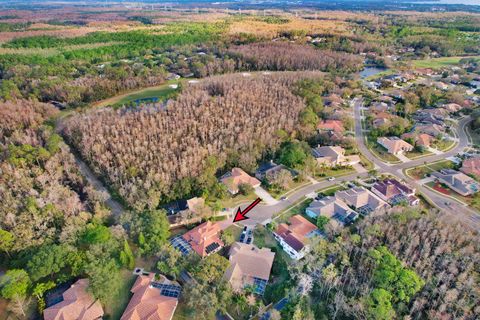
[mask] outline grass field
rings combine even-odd
[[[427,150],[423,152],[419,152],[415,150],[410,152],[405,153],[405,156],[410,159],[414,159],[426,156],[432,155],[432,152],[431,152]]]
[[[414,67],[419,68],[427,68],[436,69],[452,65],[454,65],[458,64],[461,59],[468,58],[474,58],[478,60],[480,60],[480,56],[472,56],[470,57],[445,57],[428,59],[420,60],[413,60],[412,63]]]

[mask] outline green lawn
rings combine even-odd
[[[451,168],[453,167],[453,163],[451,161],[447,160],[443,160],[435,162],[413,168],[407,169],[405,172],[406,175],[418,180],[419,180],[424,178],[426,174],[429,174],[435,171],[446,168]]]
[[[425,156],[432,155],[432,152],[431,152],[427,150],[423,152],[418,152],[420,151],[413,150],[413,151],[405,153],[405,156],[410,159],[414,159],[419,158]]]
[[[444,152],[448,151],[453,148],[456,144],[456,142],[452,140],[442,139],[444,140],[439,140],[434,142],[432,145],[432,147]]]
[[[307,180],[304,180],[300,181],[296,179],[294,179],[292,183],[291,182],[286,190],[273,189],[269,189],[265,188],[270,194],[274,198],[278,199],[291,193],[295,190],[302,187],[310,184],[311,182]]]
[[[412,63],[414,67],[419,68],[426,68],[437,69],[452,65],[454,65],[458,64],[461,59],[466,58],[474,58],[478,60],[480,60],[480,56],[473,56],[471,57],[445,57],[428,59],[420,60],[412,60]]]
[[[254,201],[257,197],[257,195],[256,194],[252,192],[251,194],[245,195],[238,194],[234,196],[229,196],[225,199],[221,200],[221,203],[224,208],[233,208],[243,203],[250,202]]]
[[[357,172],[351,167],[337,167],[335,168],[326,168],[319,174],[315,175],[315,178],[320,178],[337,177],[346,175],[351,174]]]
[[[105,304],[105,314],[110,315],[109,319],[119,319],[123,313],[130,299],[131,295],[130,290],[136,278],[136,276],[132,274],[132,270],[121,270],[121,276],[122,280],[118,294],[111,296],[109,301]]]

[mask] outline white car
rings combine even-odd
[[[335,179],[335,177],[330,177],[326,180],[330,181],[334,181]]]

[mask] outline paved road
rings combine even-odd
[[[478,212],[468,207],[429,189],[404,174],[402,170],[441,160],[455,155],[463,151],[469,144],[469,138],[466,132],[465,128],[471,119],[468,117],[461,119],[458,123],[458,128],[457,132],[458,138],[458,144],[450,150],[442,154],[436,154],[424,157],[404,163],[398,164],[388,164],[383,162],[372,154],[365,144],[365,139],[361,121],[361,109],[363,106],[363,100],[359,98],[354,100],[355,135],[358,148],[362,154],[375,164],[375,168],[381,173],[388,173],[401,179],[413,186],[421,193],[431,200],[436,207],[462,221],[478,230],[480,226],[480,216]]]
[[[260,204],[253,209],[248,215],[249,219],[241,222],[241,224],[249,226],[254,226],[257,224],[264,224],[270,221],[273,215],[278,213],[286,209],[294,204],[310,193],[333,186],[341,184],[343,182],[348,182],[354,180],[358,177],[366,177],[367,173],[356,173],[336,178],[334,181],[323,180],[306,186],[298,190],[288,197],[288,199],[279,201],[276,205],[266,205]],[[249,205],[247,204],[241,206],[242,209]]]

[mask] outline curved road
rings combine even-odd
[[[464,222],[468,225],[478,230],[480,226],[480,216],[478,212],[448,197],[446,197],[425,187],[403,173],[403,170],[422,165],[426,162],[435,162],[455,155],[463,151],[469,144],[469,137],[464,129],[471,119],[468,117],[459,120],[457,133],[458,137],[458,144],[450,150],[440,155],[433,155],[422,157],[418,159],[403,163],[397,164],[388,164],[383,162],[374,155],[367,147],[365,143],[365,139],[361,121],[361,110],[363,106],[363,100],[357,97],[354,102],[355,133],[357,145],[360,152],[371,161],[375,164],[376,169],[381,173],[387,173],[397,177],[413,186],[428,199],[439,209],[447,213]]]

